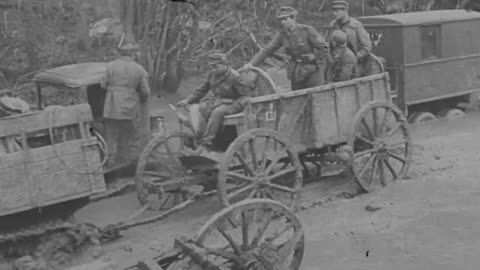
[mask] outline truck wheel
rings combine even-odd
[[[409,118],[409,122],[413,124],[421,123],[426,122],[435,121],[436,119],[435,115],[429,112],[414,112]]]
[[[444,118],[448,120],[459,119],[459,118],[463,118],[467,115],[461,110],[456,108],[452,109],[447,109],[443,110],[439,113],[438,114],[438,118]]]

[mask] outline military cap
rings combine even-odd
[[[349,3],[347,1],[343,0],[334,0],[332,4],[332,9],[348,9],[349,7]]]
[[[340,30],[334,30],[332,34],[333,41],[337,44],[342,45],[347,43],[347,37],[346,33]]]
[[[298,12],[297,10],[291,7],[285,6],[284,7],[280,7],[277,11],[276,18],[279,19],[286,17],[287,17],[291,16],[296,17],[296,16]]]

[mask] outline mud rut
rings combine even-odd
[[[116,258],[115,251],[120,246],[123,251],[129,251],[135,259],[131,260],[134,264],[142,257],[148,257],[149,253],[154,255],[171,248],[174,238],[178,236],[193,237],[200,226],[214,213],[220,209],[218,197],[209,197],[201,200],[191,207],[173,215],[165,220],[160,221],[153,224],[138,227],[122,233],[124,237],[116,241],[102,245],[94,236],[94,227],[82,227],[84,231],[79,232],[79,227],[73,226],[69,223],[61,221],[43,225],[47,226],[64,226],[64,233],[56,233],[38,238],[40,243],[33,252],[28,252],[34,258],[23,258],[19,263],[17,260],[18,269],[64,269],[71,266],[85,263],[104,255],[108,255],[112,258]],[[344,199],[350,199],[364,193],[355,181],[348,175],[334,175],[324,176],[319,179],[311,178],[304,179],[304,184],[300,201],[300,211],[320,206],[333,201]],[[432,124],[428,123],[414,128],[413,163],[407,178],[412,179],[424,175],[446,170],[453,166],[454,162],[448,159],[443,158],[444,152],[438,148],[420,145],[414,142],[417,137],[426,138],[430,136]],[[0,258],[0,269],[8,270],[14,269],[14,260]],[[98,203],[121,200],[120,196],[105,199]],[[44,254],[45,259],[35,260],[37,252]],[[474,113],[467,117],[480,119],[480,114]],[[58,249],[48,250],[52,245],[62,246]],[[118,181],[121,186],[125,186],[125,178]],[[132,252],[132,246],[144,247]],[[95,202],[86,207],[96,208]],[[102,208],[100,207],[92,212],[102,212]],[[450,128],[446,126],[439,129],[445,131]],[[436,127],[446,123],[435,123]],[[155,215],[152,211],[146,215]],[[91,223],[95,223],[95,215]],[[162,236],[158,233],[166,234]],[[125,262],[127,266],[130,262]],[[323,172],[324,175],[329,173]]]

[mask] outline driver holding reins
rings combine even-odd
[[[204,119],[208,120],[205,132],[199,142],[200,151],[205,150],[211,150],[213,141],[221,127],[223,122],[224,116],[242,112],[248,95],[248,86],[241,78],[238,72],[230,66],[224,53],[215,52],[209,55],[208,59],[210,71],[208,75],[207,80],[202,86],[189,96],[177,104],[180,107],[189,104],[199,103],[199,109],[201,114]],[[207,95],[210,91],[211,95]]]

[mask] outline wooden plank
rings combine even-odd
[[[98,142],[96,138],[93,137],[86,140],[75,140],[48,146],[26,150],[30,155],[29,160],[25,160],[24,153],[26,151],[17,152],[9,154],[4,155],[0,155],[0,170],[5,168],[18,166],[25,163],[31,163],[40,160],[46,160],[58,157],[56,155],[62,156],[66,156],[84,151],[88,148],[96,149],[94,145]],[[83,145],[91,145],[87,146],[83,147]]]
[[[80,122],[86,122],[93,121],[93,118],[89,104],[79,104],[76,105],[61,107],[54,112],[42,110],[42,111],[8,117],[0,119],[0,137],[3,137],[11,135],[20,134],[21,130],[27,133],[45,129],[52,127],[58,127],[76,124]]]
[[[322,147],[326,144],[332,140],[330,139],[338,137],[337,130],[336,116],[335,109],[335,95],[332,90],[328,92],[326,91],[318,92],[313,95],[313,101],[314,103],[312,111],[314,117],[313,124],[314,122],[315,140],[315,146],[318,148]]]
[[[374,79],[374,81],[378,80],[382,81],[388,77],[388,73],[383,73],[381,74],[377,74],[365,77],[355,79],[347,81],[324,85],[313,88],[302,90],[292,91],[275,94],[258,97],[252,98],[249,100],[254,103],[273,100],[277,100],[281,98],[286,98],[305,95],[309,93],[314,94],[318,92],[327,91],[327,92],[332,90],[333,86],[340,88],[345,86],[354,85],[357,83],[364,83]]]
[[[2,178],[2,180],[0,183],[0,213],[3,213],[8,210],[25,207],[29,208],[30,202],[29,194],[28,192],[26,183],[27,179],[20,178],[10,179],[6,180]]]
[[[87,175],[78,174],[70,170],[67,169],[47,174],[33,175],[33,183],[32,187],[33,191],[32,195],[36,204],[40,206],[48,204],[49,201],[78,194],[90,193],[90,182]]]
[[[54,146],[49,146],[2,156],[2,162],[0,172],[2,175],[0,182],[0,212],[2,213],[15,211],[16,209],[31,208],[48,205],[53,203],[86,196],[106,190],[104,178],[101,170],[89,174],[86,172],[91,171],[100,165],[100,157],[98,149],[92,146],[82,147],[84,141],[78,140],[56,145],[58,150],[58,157],[55,152]],[[79,173],[67,168],[66,164],[75,170],[86,173]],[[4,162],[6,156],[9,162]],[[89,142],[96,141],[96,138]],[[59,157],[65,161],[62,162]],[[15,166],[6,166],[15,164]]]

